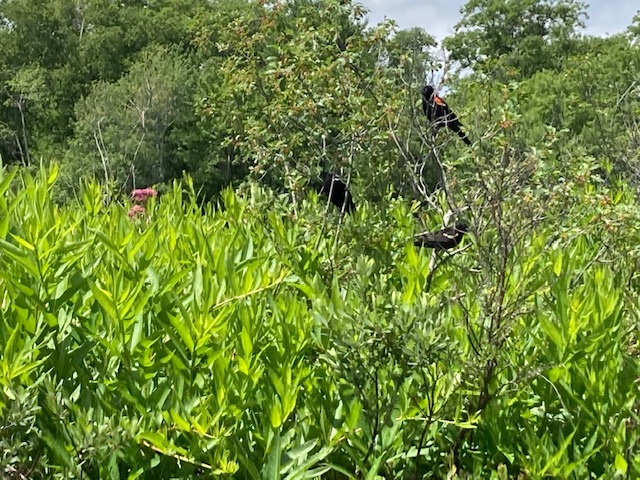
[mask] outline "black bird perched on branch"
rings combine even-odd
[[[434,88],[430,85],[425,85],[422,91],[422,103],[423,111],[429,120],[433,122],[436,128],[440,128],[444,126],[457,133],[464,143],[470,146],[471,142],[461,128],[462,125],[457,116],[449,107],[444,100],[435,93]]]
[[[447,250],[453,248],[458,245],[469,228],[465,222],[457,221],[454,226],[444,228],[436,232],[427,232],[416,236],[414,244],[419,247],[433,248],[439,250]]]
[[[342,211],[349,213],[354,212],[356,208],[347,185],[343,182],[337,174],[325,171],[323,183],[316,182],[316,189],[319,194],[324,194],[329,198],[330,202],[337,206]]]

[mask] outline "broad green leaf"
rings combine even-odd
[[[322,467],[315,469],[315,471],[309,470],[316,464],[326,459],[333,450],[331,447],[323,447],[315,454],[305,459],[285,478],[288,480],[307,478],[314,478],[328,471],[329,467]]]
[[[94,297],[107,314],[114,321],[116,321],[120,318],[117,311],[116,305],[110,293],[98,287],[93,281],[88,281],[89,285]]]
[[[39,278],[40,274],[38,268],[31,258],[29,258],[28,253],[12,244],[0,238],[0,252],[3,252],[23,267],[35,278]]]
[[[0,176],[0,197],[4,196],[5,194],[19,170],[18,168],[14,168],[8,169],[1,165],[0,166],[1,171]]]
[[[554,261],[553,270],[556,276],[560,276],[562,272],[563,262],[563,255],[560,253],[558,253]]]
[[[175,422],[178,427],[179,428],[184,431],[191,431],[191,427],[190,423],[183,418],[175,409],[171,409],[170,412],[171,419]]]
[[[282,416],[282,407],[280,401],[278,397],[274,397],[272,400],[271,405],[269,410],[271,427],[275,429],[280,427],[283,421]]]
[[[185,449],[173,445],[164,435],[159,432],[141,432],[135,436],[137,442],[142,443],[146,442],[163,454],[171,454],[176,453],[185,457],[189,454]]]
[[[169,314],[168,317],[172,325],[175,329],[183,343],[185,348],[190,352],[192,352],[194,348],[194,342],[189,328],[187,324],[184,319],[175,315]]]
[[[564,339],[560,329],[554,324],[552,319],[547,318],[547,316],[543,313],[538,315],[539,320],[542,327],[545,333],[552,341],[556,346],[558,350],[561,359],[564,351],[565,347]]]
[[[616,469],[619,474],[623,476],[627,474],[628,464],[627,462],[622,455],[618,454],[616,454],[614,464]]]
[[[243,357],[250,361],[253,351],[253,345],[251,335],[246,327],[242,327],[240,334],[241,343],[243,352]]]
[[[275,435],[275,442],[271,445],[271,449],[267,456],[266,460],[267,460],[264,468],[262,478],[266,480],[277,480],[281,478],[280,472],[281,466],[281,458],[282,454],[281,445],[282,440],[279,428]]]
[[[306,457],[308,453],[314,449],[317,444],[318,440],[314,439],[304,443],[293,449],[287,451],[284,455],[285,460],[288,462],[294,462]]]
[[[558,450],[542,469],[539,475],[543,476],[551,469],[559,465],[565,453],[571,444],[573,438],[577,431],[576,428],[572,433],[567,436],[559,447]]]
[[[49,448],[50,454],[56,459],[64,466],[68,468],[72,468],[73,462],[72,458],[68,451],[65,448],[64,442],[62,442],[60,438],[54,438],[50,433],[46,433],[42,435],[42,439],[46,444]]]

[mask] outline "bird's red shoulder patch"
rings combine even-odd
[[[446,104],[438,95],[434,95],[434,102],[439,105],[444,106],[446,106]]]

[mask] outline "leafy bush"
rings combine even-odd
[[[128,217],[128,202],[105,205],[99,184],[87,183],[76,203],[60,207],[50,200],[58,170],[54,168],[31,175],[3,169],[0,235],[1,288],[0,361],[1,467],[9,478],[190,478],[225,475],[247,478],[298,478],[322,475],[353,478],[445,476],[506,478],[509,474],[526,478],[638,475],[640,466],[635,420],[638,411],[637,307],[627,299],[638,292],[633,270],[619,253],[600,248],[601,239],[588,232],[590,219],[556,237],[552,230],[563,226],[537,224],[510,253],[502,302],[490,303],[500,284],[483,265],[478,251],[496,226],[490,226],[452,258],[444,257],[431,269],[429,257],[407,242],[414,230],[406,204],[391,201],[388,211],[372,210],[365,201],[356,216],[334,226],[337,215],[310,196],[295,211],[268,190],[254,188],[244,200],[228,190],[218,208],[200,208],[188,177],[159,199],[149,198],[144,215]],[[586,191],[575,189],[576,203],[596,218]],[[626,214],[624,202],[607,206],[610,219]],[[497,308],[502,308],[500,328],[496,322]]]

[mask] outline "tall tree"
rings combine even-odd
[[[129,73],[114,83],[103,82],[97,85],[88,96],[78,104],[77,113],[76,132],[68,158],[69,162],[66,169],[70,173],[81,169],[87,173],[92,172],[105,180],[114,182],[117,187],[135,188],[164,181],[167,177],[166,170],[172,153],[167,149],[168,138],[172,127],[187,116],[191,99],[191,73],[185,58],[174,49],[151,47],[141,53],[139,60],[131,66]]]
[[[432,50],[437,45],[434,37],[421,28],[414,28],[398,31],[389,41],[386,49],[388,66],[391,68],[399,68],[403,71],[399,80],[405,84],[409,85],[413,88],[420,88],[427,78],[429,72],[439,67],[437,60],[434,56]]]
[[[211,142],[233,150],[234,168],[248,168],[258,177],[267,179],[276,187],[319,173],[322,167],[353,170],[373,181],[373,172],[390,161],[387,115],[394,111],[388,108],[403,93],[388,87],[395,82],[380,62],[389,34],[389,24],[368,31],[363,21],[364,9],[349,1],[337,0],[290,0],[236,5],[235,9],[212,11],[209,17],[202,18],[198,34],[200,53],[207,60],[199,95],[203,127],[213,138]]]
[[[629,27],[628,30],[636,39],[636,41],[640,40],[640,11],[638,11],[638,12],[634,17],[632,23]]]
[[[0,2],[0,119],[0,152],[8,161],[21,159],[24,141],[16,145],[15,132],[20,132],[20,137],[30,138],[30,148],[40,154],[52,149],[60,151],[65,149],[67,140],[71,136],[76,102],[88,94],[96,81],[116,81],[126,73],[140,51],[152,44],[177,47],[180,51],[187,51],[191,42],[190,31],[191,21],[201,9],[212,8],[207,0],[188,1],[184,0],[125,0],[117,2],[98,0],[4,0]],[[40,109],[20,108],[24,102],[16,102],[15,85],[22,84],[34,67],[40,68],[42,101],[46,102]],[[28,131],[22,136],[25,124]]]
[[[48,94],[45,83],[45,71],[42,67],[29,65],[17,70],[14,76],[6,81],[2,87],[1,92],[5,97],[4,106],[14,110],[14,117],[13,128],[7,126],[6,133],[7,137],[5,145],[14,147],[9,156],[19,157],[23,164],[27,166],[30,162],[29,131],[27,123],[28,113],[32,113],[31,117],[36,117],[38,111],[43,112],[43,106]]]
[[[451,53],[451,58],[460,62],[463,67],[482,68],[490,65],[492,60],[503,59],[507,67],[515,69],[518,77],[527,77],[539,70],[555,66],[571,49],[579,29],[583,27],[586,17],[586,4],[575,0],[471,0],[461,8],[462,20],[455,26],[455,33],[444,40],[444,45]]]

